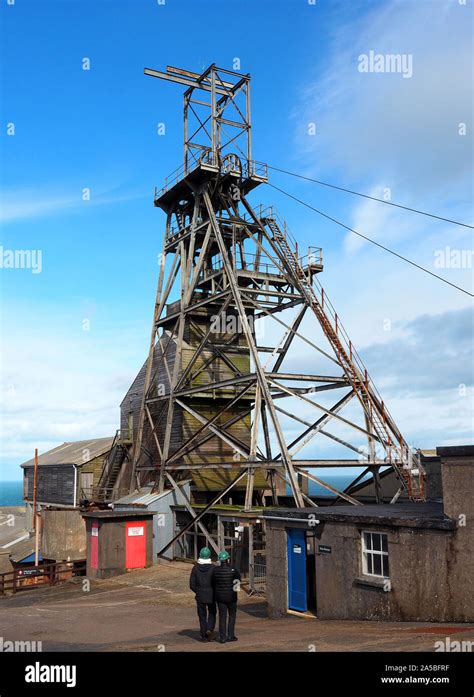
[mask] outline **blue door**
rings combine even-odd
[[[307,609],[307,593],[306,570],[306,540],[305,531],[300,529],[287,529],[288,551],[288,603],[289,609],[305,612]]]

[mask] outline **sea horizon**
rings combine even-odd
[[[24,504],[23,497],[23,483],[21,479],[17,480],[0,480],[0,507],[7,506],[16,506]]]
[[[5,506],[16,506],[24,504],[23,497],[23,482],[20,478],[19,480],[0,480],[0,507]],[[335,472],[330,475],[323,476],[324,481],[342,491],[356,477],[347,474],[346,472]],[[309,481],[309,496],[325,496],[332,497],[332,493],[314,482]]]

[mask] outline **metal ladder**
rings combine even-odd
[[[339,336],[337,318],[335,328],[324,308],[324,290],[320,301],[310,281],[306,276],[300,264],[297,256],[288,243],[286,236],[280,228],[275,218],[267,217],[261,220],[271,231],[273,240],[281,254],[281,260],[289,272],[295,284],[301,291],[312,308],[344,371],[360,401],[376,438],[384,448],[388,465],[392,466],[412,501],[425,501],[424,485],[425,475],[417,455],[412,452],[379,398],[374,392],[367,371],[359,358],[359,367],[353,359],[352,345],[349,341],[349,352],[344,346]]]

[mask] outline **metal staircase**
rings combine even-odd
[[[127,449],[121,439],[120,430],[117,430],[109,453],[103,467],[98,489],[100,498],[105,501],[113,499],[113,492],[121,469],[127,454]]]
[[[387,465],[392,466],[412,501],[425,501],[424,486],[425,474],[417,454],[410,449],[389,413],[369,376],[368,372],[354,348],[335,311],[317,280],[315,288],[300,264],[296,253],[289,245],[286,234],[280,228],[275,217],[270,216],[261,219],[262,224],[267,225],[272,234],[272,239],[281,261],[313,310],[345,373],[362,405],[374,437],[382,446],[386,454]]]

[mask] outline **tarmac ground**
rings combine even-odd
[[[131,572],[108,580],[92,580],[77,578],[58,586],[18,592],[14,595],[0,596],[0,624],[3,641],[42,641],[42,651],[214,651],[218,652],[241,651],[397,651],[410,652],[435,650],[435,641],[444,640],[471,642],[474,650],[474,625],[463,624],[399,623],[363,621],[330,621],[290,614],[280,619],[267,619],[265,598],[240,593],[236,629],[238,642],[227,644],[200,642],[194,596],[188,588],[190,565],[178,561]]]
[[[27,534],[25,527],[25,508],[22,506],[5,506],[0,508],[0,549],[3,549],[3,545],[7,545],[18,538]]]

